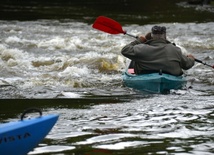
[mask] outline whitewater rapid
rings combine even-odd
[[[36,21],[0,21],[0,65],[1,77],[0,75],[2,93],[1,98],[56,98],[60,96],[64,96],[61,92],[78,92],[85,93],[88,89],[92,90],[97,89],[114,91],[113,90],[119,88],[123,89],[121,75],[125,68],[128,60],[122,56],[120,52],[122,47],[133,40],[133,38],[120,34],[118,35],[112,35],[93,29],[90,24],[66,20],[59,21],[57,20],[40,20]],[[168,40],[175,43],[182,48],[183,52],[192,54],[197,58],[209,64],[214,65],[214,22],[209,23],[163,23],[158,25],[167,26],[167,32]],[[214,73],[213,69],[198,63],[197,62],[193,68],[186,72],[187,77],[191,82],[196,90],[200,88],[209,94],[213,94],[214,84]],[[150,31],[152,25],[136,25],[124,25],[122,28],[132,35],[145,34]]]

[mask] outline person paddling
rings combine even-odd
[[[153,26],[151,30],[151,37],[149,33],[146,36],[148,37],[140,36],[134,41],[124,47],[121,51],[122,55],[132,60],[132,64],[134,69],[135,74],[141,74],[158,72],[167,73],[172,75],[179,76],[183,74],[183,70],[187,70],[194,66],[195,59],[193,55],[190,55],[192,54],[186,56],[182,54],[181,49],[170,42],[166,39],[166,27],[157,26]]]

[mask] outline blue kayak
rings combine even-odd
[[[175,76],[168,74],[161,73],[163,74],[158,73],[144,74],[137,75],[130,71],[126,71],[123,75],[123,81],[125,86],[138,90],[150,93],[157,93],[162,94],[167,93],[172,89],[176,89],[174,90],[181,89],[187,83],[186,79],[182,76]]]
[[[45,137],[50,131],[55,124],[58,119],[59,115],[50,114],[52,115],[42,116],[35,118],[23,120],[12,122],[0,124],[0,155],[25,155],[29,152],[33,150]]]

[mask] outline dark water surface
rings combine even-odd
[[[26,20],[49,19],[71,19],[90,23],[94,21],[95,17],[102,15],[107,16],[126,24],[131,23],[138,24],[145,25],[143,24],[162,22],[212,22],[214,19],[213,14],[214,10],[213,10],[212,6],[196,6],[186,5],[187,1],[183,0],[148,0],[150,1],[142,0],[112,0],[108,1],[104,0],[92,0],[88,1],[84,0],[53,0],[49,1],[37,0],[24,0],[20,1],[12,0],[6,0],[0,3],[0,19],[7,20]]]
[[[18,120],[21,113],[29,107],[37,107],[42,109],[44,115],[51,114],[60,114],[59,120],[47,137],[30,154],[61,155],[105,155],[109,154],[116,155],[168,154],[185,155],[214,155],[214,70],[197,62],[192,69],[185,72],[188,82],[186,88],[177,91],[173,90],[168,95],[146,94],[130,89],[123,86],[121,76],[128,62],[120,53],[121,48],[134,39],[121,35],[111,35],[92,29],[91,25],[98,15],[105,15],[118,21],[128,33],[136,35],[140,33],[144,34],[150,31],[154,23],[167,27],[168,39],[181,47],[184,53],[191,53],[197,58],[209,64],[214,66],[214,17],[213,4],[204,6],[196,5],[186,5],[185,1],[177,0],[151,0],[147,1],[141,0],[116,0],[112,1],[96,0],[67,0],[37,1],[25,0],[19,1],[7,0],[0,3],[0,117],[0,123]]]

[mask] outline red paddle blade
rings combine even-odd
[[[92,26],[92,27],[101,31],[102,31],[112,34],[117,34],[121,33],[126,34],[125,30],[124,32],[121,25],[116,21],[107,17],[103,16],[99,16],[95,21],[93,25]]]

